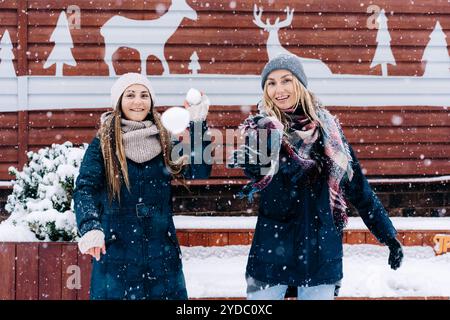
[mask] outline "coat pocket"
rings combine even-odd
[[[327,211],[328,212],[321,212],[319,216],[320,219],[318,229],[318,241],[319,263],[325,263],[337,259],[342,258],[343,254],[342,239],[342,235],[337,229],[334,222],[331,212]]]
[[[280,265],[291,266],[295,265],[294,252],[294,223],[290,222],[281,222],[261,216],[259,216],[255,232],[252,248],[250,254],[254,259],[268,263]]]
[[[115,215],[104,216],[104,228],[105,236],[106,254],[104,258],[109,261],[119,261],[124,262],[128,261],[135,262],[142,260],[142,243],[141,239],[142,235],[142,228],[135,217]]]
[[[182,256],[182,254],[181,249],[179,244],[178,239],[176,235],[175,227],[172,225],[171,227],[170,225],[167,231],[167,235],[172,244],[174,245],[177,250],[180,260]]]

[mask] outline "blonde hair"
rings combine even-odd
[[[323,123],[320,119],[317,112],[321,106],[318,100],[314,94],[310,91],[306,89],[300,81],[292,74],[294,89],[294,93],[295,101],[298,101],[294,107],[294,111],[300,106],[303,110],[304,114],[313,122],[315,122],[321,127],[323,127]],[[285,114],[281,109],[277,107],[268,94],[268,81],[264,84],[263,97],[262,101],[266,112],[269,116],[273,116],[277,118],[284,126],[286,132],[289,127],[288,115]]]
[[[123,181],[130,192],[130,187],[125,150],[122,140],[121,119],[123,115],[121,105],[122,95],[118,101],[117,105],[112,114],[102,123],[97,135],[99,136],[100,140],[104,163],[108,193],[110,204],[114,197],[120,202],[120,192]],[[161,124],[161,115],[154,109],[152,100],[150,113],[155,124],[158,128],[164,162],[166,167],[172,175],[174,179],[184,179],[181,173],[187,162],[187,156],[183,156],[175,161],[171,159],[172,148],[172,144],[169,133],[165,127]],[[181,183],[184,185],[184,181]]]

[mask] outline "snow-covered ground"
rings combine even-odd
[[[388,266],[388,248],[372,245],[344,245],[344,276],[340,296],[344,297],[378,297],[423,296],[450,296],[450,253],[435,257],[434,250],[430,247],[404,247],[405,258],[401,267],[395,271]],[[245,270],[249,248],[249,246],[228,246],[226,247],[182,247],[184,268],[188,293],[190,298],[213,297],[245,297],[246,293]]]

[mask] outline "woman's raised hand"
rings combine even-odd
[[[206,119],[209,109],[210,104],[210,100],[204,92],[200,92],[195,89],[191,89],[187,94],[183,104],[184,104],[185,108],[189,111],[191,121],[203,121]]]

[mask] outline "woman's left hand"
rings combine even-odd
[[[210,104],[210,100],[209,99],[205,93],[201,92],[201,100],[198,104],[194,105],[190,105],[187,100],[184,100],[184,104],[185,108],[189,111],[190,117],[190,121],[203,121],[206,119],[209,109]]]
[[[395,238],[391,239],[386,243],[390,251],[388,262],[391,268],[394,270],[398,269],[401,265],[403,258],[403,251],[400,242]]]
[[[101,256],[101,254],[105,255],[106,253],[106,248],[104,244],[102,247],[96,247],[90,248],[87,252],[87,254],[91,255],[93,257],[98,261],[100,260]]]

